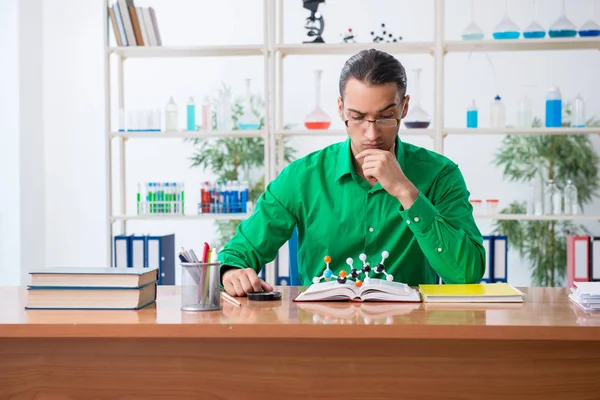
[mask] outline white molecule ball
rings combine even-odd
[[[366,254],[362,253],[359,257],[361,261],[365,261],[367,257]]]
[[[386,277],[386,280],[389,281],[393,281],[393,276],[390,274],[389,273]]]
[[[389,257],[389,252],[387,251],[383,251],[382,254],[382,256],[384,259]]]
[[[353,263],[353,259],[349,257],[349,258],[346,259],[346,263],[350,265],[350,267]]]

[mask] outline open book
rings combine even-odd
[[[350,280],[343,284],[338,283],[337,281],[323,282],[311,285],[308,289],[298,295],[294,300],[299,302],[304,301],[354,301],[358,302],[373,301],[406,302],[420,302],[421,298],[418,291],[403,283],[393,282],[379,279],[371,278],[368,283],[363,283],[361,287],[356,287],[354,282]]]

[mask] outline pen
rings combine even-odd
[[[239,307],[241,307],[241,303],[231,296],[229,295],[225,292],[221,291],[221,297],[225,300]]]

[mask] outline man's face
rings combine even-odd
[[[400,124],[391,120],[404,118],[408,109],[409,95],[402,98],[396,85],[392,83],[381,85],[369,85],[351,78],[347,83],[344,95],[344,99],[338,98],[338,111],[343,121],[349,120],[346,129],[351,140],[353,154],[357,154],[365,149],[374,148],[385,150],[389,150],[395,142]],[[380,119],[379,123],[373,122]]]

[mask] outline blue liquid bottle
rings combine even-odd
[[[478,110],[476,106],[474,99],[472,103],[468,108],[467,111],[467,128],[477,128],[478,126]]]
[[[518,26],[509,18],[508,13],[508,0],[505,0],[505,12],[504,16],[500,22],[494,29],[493,38],[497,40],[504,40],[517,39],[520,35],[520,31]]]
[[[546,127],[562,127],[562,96],[560,91],[557,87],[553,87],[548,90],[546,97],[545,124]]]
[[[194,98],[193,97],[189,97],[187,107],[187,130],[190,131],[195,131],[196,129],[196,111],[195,107]]]
[[[534,0],[534,19],[532,23],[523,31],[523,37],[526,39],[540,39],[545,37],[546,33],[544,29],[537,21],[539,20],[538,15],[538,1]]]
[[[575,25],[567,18],[566,13],[566,4],[565,0],[563,0],[562,5],[562,15],[554,22],[550,28],[549,33],[550,38],[559,38],[574,37],[577,35],[577,31]]]

